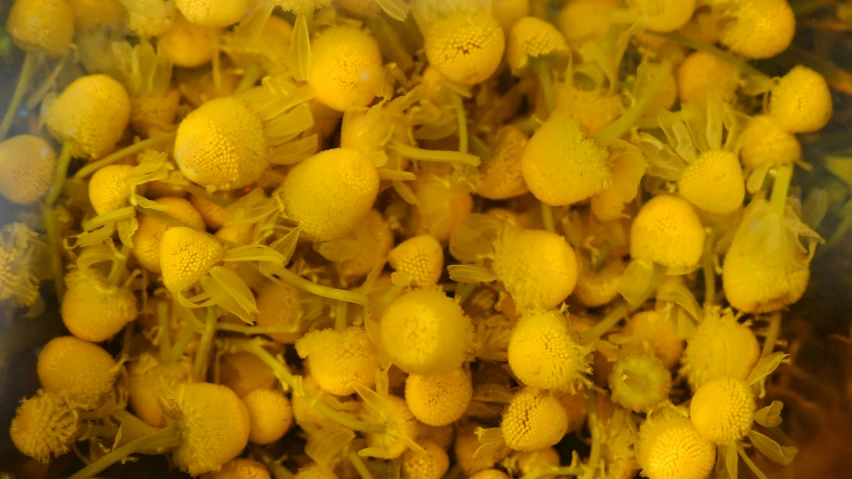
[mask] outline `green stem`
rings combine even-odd
[[[177,218],[173,217],[162,211],[153,209],[147,208],[137,205],[135,208],[137,212],[147,215],[164,222],[174,227],[185,227],[195,229],[190,226]]]
[[[367,468],[362,458],[356,453],[351,451],[347,455],[347,457],[359,475],[361,479],[373,479],[373,476]]]
[[[299,328],[293,325],[281,326],[254,326],[242,324],[218,323],[216,327],[218,330],[239,333],[245,335],[264,335],[286,333],[294,333],[299,332]]]
[[[580,334],[581,343],[588,344],[598,339],[604,334],[621,321],[621,319],[625,317],[628,311],[627,302],[623,300],[617,300],[618,304],[602,320],[589,329]]]
[[[57,79],[63,68],[64,64],[68,58],[69,55],[65,54],[61,59],[58,64],[51,73],[32,93],[27,99],[25,103],[25,108],[32,110],[41,102],[55,84]]]
[[[102,457],[71,476],[69,479],[90,479],[114,464],[131,455],[139,452],[163,449],[171,449],[180,445],[182,440],[177,426],[169,426],[152,435],[140,438],[131,442],[108,453]]]
[[[204,377],[206,372],[208,354],[212,344],[216,329],[217,317],[214,307],[207,307],[207,316],[204,329],[196,353],[193,370],[193,376],[196,381],[204,381]]]
[[[150,425],[131,413],[124,409],[120,409],[111,414],[114,419],[121,423],[122,443],[131,442],[140,438],[153,436],[161,431],[161,429]],[[147,451],[137,451],[143,454]]]
[[[65,291],[63,262],[58,231],[57,221],[52,207],[43,204],[42,209],[42,213],[48,247],[50,251],[51,272],[52,272],[55,290],[57,298],[61,303]]]
[[[166,363],[169,359],[169,353],[172,349],[171,340],[171,334],[169,320],[168,302],[163,301],[157,304],[157,314],[159,333],[159,359],[161,363]]]
[[[449,93],[451,97],[454,110],[455,110],[458,127],[459,148],[459,152],[463,154],[468,154],[468,130],[466,113],[462,99],[458,94],[450,90]]]
[[[452,151],[436,150],[427,150],[407,145],[395,139],[391,139],[386,146],[387,149],[407,158],[423,161],[448,162],[456,162],[476,167],[480,162],[479,158],[471,154]]]
[[[715,268],[713,250],[716,238],[715,231],[708,228],[705,239],[703,255],[703,271],[705,286],[705,290],[704,307],[705,311],[709,311],[709,308],[712,307],[715,301],[716,285]]]
[[[591,479],[596,476],[598,463],[601,455],[601,426],[598,420],[597,404],[594,391],[590,389],[586,391],[586,399],[588,415],[588,425],[592,439],[591,450],[586,470],[581,479]]]
[[[131,250],[129,246],[122,244],[122,248],[117,258],[113,261],[107,281],[107,285],[114,287],[118,285],[124,275],[126,265],[130,255]]]
[[[307,280],[297,275],[286,268],[281,267],[273,272],[279,279],[287,282],[309,293],[330,299],[352,303],[367,307],[369,306],[369,299],[364,295],[350,291],[324,286]]]
[[[564,467],[559,467],[547,468],[533,471],[522,476],[520,479],[537,479],[548,476],[578,476],[584,473],[582,469],[569,466]]]
[[[552,75],[549,62],[544,58],[538,58],[533,61],[545,103],[546,113],[545,119],[550,116],[555,108],[555,99]]]
[[[255,84],[263,75],[263,71],[257,63],[250,63],[244,70],[241,80],[233,94],[234,97],[252,88]]]
[[[82,224],[84,231],[92,231],[100,227],[113,223],[134,218],[136,215],[136,208],[132,206],[128,206],[123,208],[106,213],[87,220],[83,220]]]
[[[781,327],[781,311],[776,311],[769,316],[769,325],[762,348],[761,357],[766,357],[774,351]]]
[[[180,335],[170,353],[169,361],[170,363],[177,362],[185,354],[186,349],[195,337],[197,332],[187,328],[182,330]]]
[[[140,152],[147,149],[152,149],[174,141],[177,135],[177,131],[156,137],[147,139],[121,149],[105,157],[90,163],[78,170],[73,176],[74,179],[82,179],[92,174],[96,171],[104,167],[115,163],[124,158]]]
[[[335,323],[334,323],[336,331],[341,331],[345,330],[348,326],[348,303],[343,301],[338,301],[336,305],[335,316]]]
[[[606,147],[622,135],[638,121],[642,118],[650,104],[654,99],[662,87],[665,76],[671,71],[672,65],[668,60],[664,60],[655,71],[653,76],[650,81],[648,86],[636,100],[635,104],[614,122],[593,136],[593,138],[601,147]]]
[[[70,142],[64,143],[59,157],[57,161],[57,166],[54,175],[53,181],[45,199],[45,204],[49,207],[53,207],[61,194],[64,186],[71,159],[71,154],[72,146]]]
[[[27,52],[25,56],[18,80],[9,105],[0,125],[0,141],[5,139],[14,120],[18,109],[25,93],[34,69],[37,54],[33,52]]]
[[[741,443],[737,443],[736,447],[739,455],[741,457],[748,467],[755,475],[759,479],[768,479],[767,477],[759,468],[748,456],[745,452]]]
[[[268,454],[264,448],[253,446],[251,448],[252,454],[256,459],[260,460],[269,471],[274,479],[292,479],[293,475],[290,471],[277,462]]]
[[[793,171],[793,165],[785,165],[777,168],[770,199],[770,205],[774,212],[783,217],[786,207],[786,202]]]
[[[718,58],[733,66],[746,75],[757,78],[768,79],[769,77],[761,71],[748,63],[712,45],[690,38],[682,34],[673,32],[668,33],[648,31],[648,33],[662,37],[690,48],[712,54]]]
[[[553,212],[552,207],[548,204],[544,202],[541,202],[541,209],[543,226],[545,230],[551,232],[555,232],[555,228]]]

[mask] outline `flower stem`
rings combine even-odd
[[[124,158],[140,152],[144,150],[161,146],[174,141],[178,132],[172,132],[164,135],[144,140],[116,151],[109,155],[96,161],[90,163],[79,170],[73,176],[74,179],[82,179],[92,174],[103,167],[113,164]]]
[[[601,453],[601,435],[602,431],[598,416],[596,395],[592,389],[586,390],[586,399],[588,415],[588,425],[592,439],[591,450],[586,470],[581,479],[591,479],[596,476]]]
[[[178,427],[173,425],[165,428],[152,435],[143,437],[133,441],[108,453],[71,476],[69,479],[87,479],[92,478],[112,465],[133,454],[141,452],[162,449],[171,449],[180,445],[181,441],[180,433]]]
[[[773,210],[779,215],[783,217],[785,211],[788,191],[792,177],[793,169],[793,165],[785,165],[777,168],[770,199],[770,204]]]
[[[765,357],[772,353],[774,350],[781,327],[781,311],[776,311],[769,316],[769,325],[762,348],[761,357]]]
[[[476,167],[480,162],[479,158],[472,154],[453,151],[435,150],[428,150],[419,148],[405,144],[392,138],[386,145],[387,149],[408,158],[423,161],[448,162],[456,162]]]
[[[705,286],[704,308],[706,312],[712,307],[715,301],[716,285],[715,268],[713,250],[716,238],[715,230],[708,229],[706,234],[703,255],[703,271]]]
[[[546,59],[540,58],[533,61],[544,99],[547,114],[545,118],[549,117],[555,108],[555,99],[553,81],[549,63]]]
[[[291,284],[309,293],[334,300],[348,302],[360,305],[365,307],[369,307],[369,299],[364,295],[350,291],[324,286],[307,280],[297,275],[286,268],[282,267],[273,272],[279,278],[271,278],[274,280],[279,279]]]
[[[217,317],[214,307],[207,307],[207,316],[204,329],[199,343],[195,358],[193,369],[193,376],[196,381],[203,381],[206,371],[208,354],[212,344],[216,329]]]
[[[33,73],[37,54],[33,52],[27,52],[25,56],[18,80],[9,105],[0,125],[0,141],[5,139],[14,120],[18,109],[25,93],[31,77]]]

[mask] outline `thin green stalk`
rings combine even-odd
[[[351,450],[347,455],[347,457],[359,475],[361,479],[373,479],[373,476],[367,468],[363,460],[358,454]]]
[[[64,295],[65,289],[63,264],[57,222],[52,208],[46,205],[42,205],[42,213],[48,247],[50,251],[51,272],[53,276],[54,286],[57,297],[60,301]]]
[[[204,381],[206,370],[208,354],[212,344],[216,329],[217,317],[214,307],[207,307],[207,316],[204,330],[203,330],[196,354],[193,369],[193,376],[196,381]]]
[[[759,468],[748,456],[745,452],[743,447],[741,443],[737,443],[736,447],[738,454],[743,460],[755,476],[759,479],[768,479],[767,477]]]
[[[761,357],[767,356],[773,352],[780,332],[782,315],[780,311],[776,311],[769,316],[769,326],[765,336],[764,344],[762,348]]]
[[[63,68],[64,64],[67,60],[69,55],[65,54],[50,74],[31,94],[27,99],[25,103],[25,108],[32,111],[44,98],[55,84],[57,79]]]
[[[586,396],[588,423],[592,441],[590,454],[586,470],[581,479],[591,479],[596,476],[598,463],[600,460],[602,444],[601,437],[602,432],[597,409],[597,402],[594,390],[590,389],[586,391]]]
[[[712,307],[715,301],[716,287],[715,264],[713,250],[716,239],[716,235],[714,230],[708,228],[706,234],[702,261],[703,265],[703,271],[705,286],[705,292],[704,305],[705,311],[709,311],[709,308]]]
[[[548,118],[555,108],[555,97],[552,76],[549,63],[546,58],[538,58],[533,61],[545,103],[547,116]]]
[[[250,63],[244,70],[241,80],[233,94],[235,96],[236,96],[252,88],[255,84],[263,75],[263,71],[257,63]]]
[[[126,265],[130,255],[131,250],[129,246],[123,244],[122,247],[117,258],[112,263],[109,275],[107,279],[107,284],[113,287],[117,286],[120,282],[124,275]]]
[[[793,171],[793,165],[785,165],[777,168],[770,199],[770,204],[773,210],[778,214],[783,217],[786,207],[786,202]]]
[[[365,307],[369,307],[369,299],[364,295],[350,291],[324,286],[307,280],[297,275],[286,268],[282,267],[273,272],[279,279],[291,284],[309,293],[319,296],[339,301],[354,303]]]
[[[147,139],[121,149],[105,157],[90,163],[79,170],[73,175],[73,179],[82,179],[92,174],[103,167],[113,164],[124,158],[148,149],[159,147],[174,141],[177,135],[177,131]]]
[[[45,204],[49,207],[53,207],[61,194],[65,184],[68,168],[70,164],[72,146],[70,142],[64,143],[59,157],[57,161],[57,167],[54,173],[53,181],[45,199]]]
[[[171,334],[169,320],[168,304],[164,301],[157,304],[157,314],[159,334],[159,359],[162,364],[169,361],[169,353],[172,349],[171,340]]]
[[[298,327],[294,325],[279,326],[255,326],[242,324],[222,323],[218,323],[216,327],[218,331],[225,331],[239,333],[245,335],[265,335],[283,333],[295,333],[299,331]]]
[[[227,200],[218,196],[209,193],[206,189],[192,183],[188,183],[179,186],[184,190],[193,195],[211,202],[221,207],[227,207],[231,204]]]
[[[466,113],[462,99],[457,93],[450,91],[458,125],[459,152],[466,155],[468,152],[468,145],[469,137]]]
[[[555,232],[555,228],[553,212],[552,207],[545,202],[541,202],[541,209],[543,226],[545,230],[551,232]]]
[[[755,67],[744,61],[714,46],[688,37],[682,34],[673,32],[668,33],[648,31],[648,33],[662,37],[690,48],[712,54],[718,58],[733,66],[746,75],[757,78],[768,79],[767,75]]]
[[[407,158],[423,161],[450,162],[456,162],[465,164],[476,167],[480,164],[480,159],[474,155],[455,151],[433,150],[427,150],[407,145],[397,140],[392,139],[387,143],[386,148]]]
[[[338,301],[336,305],[335,314],[335,328],[337,331],[341,331],[345,330],[348,326],[348,303],[343,301]]]
[[[588,344],[598,339],[604,334],[621,321],[627,314],[628,310],[626,301],[622,300],[618,300],[616,306],[599,322],[589,329],[581,333],[580,336],[581,343]]]
[[[522,476],[520,479],[537,479],[548,476],[557,476],[561,477],[570,476],[580,476],[583,472],[582,468],[567,466],[562,467],[547,468],[533,471]]]
[[[172,363],[178,361],[184,354],[188,346],[195,338],[197,332],[187,328],[182,330],[179,337],[171,351],[168,362]]]
[[[160,449],[171,449],[180,445],[182,441],[178,427],[173,425],[165,428],[154,435],[140,438],[131,442],[108,453],[71,476],[69,479],[90,479],[114,464],[135,453]]]
[[[34,70],[37,54],[33,52],[27,52],[19,75],[18,80],[9,105],[0,125],[0,141],[5,139],[14,120],[18,109],[23,98]]]
[[[609,146],[613,141],[622,135],[639,121],[645,113],[647,109],[662,87],[664,78],[671,71],[672,65],[668,60],[664,60],[655,71],[649,83],[649,87],[643,91],[641,96],[636,101],[632,107],[625,112],[614,122],[593,136],[593,138],[600,146],[605,147]]]

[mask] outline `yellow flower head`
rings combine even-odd
[[[824,77],[815,71],[799,64],[778,80],[777,84],[771,90],[767,114],[784,130],[791,133],[803,133],[817,131],[827,124],[833,113],[832,94]]]
[[[239,21],[244,15],[248,7],[248,0],[230,0],[226,2],[222,2],[217,0],[174,0],[175,6],[188,21],[195,24],[210,27],[227,27]]]
[[[736,98],[736,93],[740,84],[739,71],[729,63],[707,52],[697,51],[688,55],[676,71],[678,96],[682,103],[693,103],[703,110],[711,94],[716,96],[726,103],[732,103]]]
[[[425,453],[421,453],[411,450],[406,451],[402,457],[402,471],[403,477],[417,478],[422,479],[439,479],[443,478],[449,468],[449,458],[446,452],[437,444],[433,441],[429,440],[419,440],[418,443],[425,451]]]
[[[64,324],[73,335],[86,341],[99,342],[107,340],[123,329],[125,325],[135,320],[138,314],[136,296],[126,288],[109,285],[102,274],[93,270],[76,270],[69,273],[66,278],[67,290],[61,301],[61,313]]]
[[[285,282],[270,283],[259,292],[257,299],[257,308],[259,312],[256,319],[256,324],[261,327],[278,326],[298,326],[301,313],[301,290]],[[293,332],[272,333],[267,336],[280,343],[293,344],[303,336],[297,329]]]
[[[724,150],[711,150],[701,154],[687,165],[678,181],[679,194],[688,201],[697,207],[710,213],[723,214],[731,213],[742,205],[745,197],[745,184],[739,159],[734,153]]]
[[[119,209],[125,206],[132,192],[128,180],[134,170],[134,166],[118,164],[119,165],[109,165],[98,170],[92,177],[89,183],[89,199],[95,211],[99,216]]]
[[[628,409],[638,412],[644,412],[659,404],[667,399],[672,385],[671,373],[664,366],[660,360],[653,355],[643,354],[634,354],[620,357],[613,365],[613,369],[608,378],[612,401]]]
[[[607,152],[591,139],[587,138],[581,130],[580,125],[568,112],[557,110],[545,121],[528,142],[521,161],[523,175],[529,189],[537,199],[552,206],[565,206],[584,200],[608,187],[611,183],[611,173],[607,165]]]
[[[262,463],[249,459],[238,458],[232,460],[224,465],[220,470],[205,477],[205,479],[272,479],[266,468]]]
[[[495,72],[501,61],[505,47],[504,31],[488,11],[460,11],[432,22],[424,32],[426,55],[431,65],[451,81],[464,85],[472,85],[480,83],[487,79]]]
[[[716,461],[716,451],[712,443],[700,435],[688,418],[683,417],[675,413],[665,412],[645,421],[640,428],[636,456],[641,467],[643,475],[651,479],[706,479],[711,472]]]
[[[565,39],[556,27],[549,23],[536,17],[526,17],[517,21],[513,26],[509,35],[506,53],[507,62],[515,75],[519,74],[528,68],[530,60],[541,59],[545,57],[565,55],[569,50]]]
[[[52,146],[42,138],[32,135],[18,135],[0,143],[0,195],[14,203],[24,205],[33,203],[43,198],[47,193],[52,182],[57,163],[56,154]]]
[[[293,410],[290,402],[280,389],[255,389],[242,398],[248,412],[250,421],[250,428],[249,441],[255,444],[264,445],[272,444],[280,439],[286,434],[293,422]]]
[[[400,457],[409,447],[409,442],[415,438],[417,433],[417,421],[409,410],[404,400],[396,396],[391,395],[384,398],[382,411],[371,411],[367,419],[374,417],[378,413],[385,425],[382,431],[374,433],[367,433],[366,437],[370,452],[367,456],[385,459],[394,459]],[[365,411],[369,410],[368,406]]]
[[[484,167],[480,184],[476,191],[477,195],[490,199],[498,200],[510,198],[522,195],[529,191],[524,179],[521,167],[521,159],[528,140],[527,136],[520,130],[512,126],[505,126],[498,132],[498,142],[492,157]]]
[[[371,387],[375,384],[375,374],[380,366],[377,349],[372,343],[366,331],[362,327],[353,326],[342,331],[327,329],[310,332],[296,343],[296,349],[300,357],[308,359],[308,366],[313,377],[324,390],[334,395],[345,396],[355,393],[356,386]]]
[[[181,293],[196,283],[224,258],[225,248],[213,237],[201,231],[186,227],[176,227],[168,230],[163,234],[160,250],[161,267],[164,285],[174,294]]]
[[[780,166],[787,166],[792,165],[801,159],[802,153],[802,147],[795,135],[784,130],[776,124],[772,118],[766,115],[759,115],[750,119],[741,133],[738,139],[740,158],[743,164],[747,169],[754,170],[765,165]]]
[[[680,338],[675,321],[670,317],[664,314],[659,314],[656,310],[639,312],[629,318],[623,332],[632,341],[647,344],[652,352],[660,359],[666,369],[670,369],[678,363],[684,351],[684,341]]]
[[[9,301],[13,306],[24,307],[31,307],[36,303],[39,297],[39,265],[46,260],[46,246],[39,238],[39,234],[22,223],[9,223],[0,228],[0,302]]]
[[[754,395],[750,387],[743,380],[727,377],[723,377],[707,382],[696,391],[690,403],[690,417],[696,429],[703,437],[716,444],[724,445],[743,438],[751,428],[755,412],[755,402]]]
[[[267,143],[264,135],[262,122],[248,107],[243,101],[232,97],[225,97],[209,101],[195,110],[180,123],[175,144],[175,160],[187,178],[203,186],[211,186],[219,189],[230,190],[253,184],[269,166],[267,155]]]
[[[418,203],[408,217],[408,229],[415,235],[428,234],[440,242],[444,242],[448,240],[454,227],[460,223],[473,210],[473,199],[470,186],[465,182],[457,181],[431,173],[420,174],[412,186]]]
[[[292,12],[298,15],[306,15],[314,11],[328,6],[331,4],[331,0],[274,0],[274,3],[279,6],[282,10]]]
[[[250,430],[250,421],[246,407],[236,394],[224,386],[207,383],[192,383],[184,386],[176,401],[178,419],[177,422],[181,432],[181,443],[173,452],[173,459],[180,469],[194,476],[217,470],[241,453],[247,444]]]
[[[427,375],[458,369],[463,362],[470,322],[456,302],[439,291],[423,290],[415,290],[402,295],[391,303],[382,314],[380,328],[382,347],[394,363],[401,369],[411,374]]]
[[[341,275],[345,278],[351,278],[366,275],[378,265],[385,261],[393,245],[393,234],[381,213],[372,208],[363,219],[344,237],[315,245],[315,250],[325,258],[335,263]]]
[[[160,255],[161,240],[166,231],[170,229],[171,225],[152,216],[142,214],[139,220],[139,227],[133,237],[133,244],[132,251],[139,264],[149,271],[157,273],[161,272]],[[158,204],[167,207],[163,212],[200,231],[205,229],[204,222],[199,212],[187,200],[177,197],[163,197],[154,201]]]
[[[795,15],[787,0],[738,0],[734,1],[721,2],[720,15],[725,21],[721,34],[721,43],[734,52],[751,59],[763,59],[776,56],[788,48],[791,44],[795,35],[796,23]]]
[[[14,43],[20,48],[29,52],[40,53],[51,55],[63,55],[68,51],[74,36],[74,11],[71,4],[66,0],[15,0],[10,11],[6,24],[6,30]]]
[[[144,421],[154,427],[164,427],[167,421],[162,409],[162,400],[175,397],[182,385],[190,381],[192,364],[185,358],[172,363],[163,363],[153,354],[146,352],[128,366],[128,388],[130,405],[137,416]]]
[[[379,90],[383,75],[383,62],[377,41],[368,32],[349,26],[335,26],[321,32],[311,43],[312,67],[307,81],[314,89],[318,101],[335,110],[343,112],[351,108],[366,107],[372,102]]]
[[[22,401],[11,424],[9,433],[13,442],[18,450],[44,464],[48,464],[52,457],[57,457],[69,451],[71,445],[77,440],[78,426],[78,414],[59,394],[39,389],[35,395]]]
[[[290,171],[282,185],[275,193],[282,205],[286,215],[301,226],[302,236],[310,241],[319,242],[340,238],[352,230],[358,222],[362,220],[371,208],[378,192],[379,180],[376,169],[366,155],[356,150],[345,148],[339,148],[324,151],[301,162]],[[327,194],[335,191],[334,195]]]
[[[712,380],[724,377],[735,378],[745,380],[759,360],[760,350],[757,339],[749,327],[738,322],[732,313],[712,312],[705,316],[697,328],[693,337],[687,341],[687,346],[682,360],[684,372],[693,391]]]
[[[294,477],[294,479],[338,479],[338,476],[334,472],[322,467],[316,463],[312,463],[299,469],[298,472]]]
[[[630,236],[630,255],[635,259],[648,259],[677,272],[689,271],[698,265],[703,251],[705,235],[700,219],[688,202],[676,196],[662,194],[653,198],[643,205],[632,225]]]
[[[470,374],[463,369],[455,369],[447,372],[425,375],[412,374],[407,377],[405,391],[405,400],[411,412],[418,420],[427,425],[436,426],[442,426],[451,424],[463,416],[472,398],[473,390]]]
[[[247,352],[236,352],[238,353],[224,355],[221,360],[221,374],[222,384],[233,390],[238,396],[242,397],[256,389],[268,389],[278,382],[270,367],[256,356]],[[309,384],[310,379],[304,381]]]
[[[591,371],[586,355],[590,352],[589,348],[580,345],[565,316],[555,311],[543,311],[522,316],[511,336],[508,348],[508,361],[514,375],[526,385],[543,389],[574,392],[582,380],[582,374]]]
[[[573,291],[577,280],[578,268],[576,255],[564,238],[554,233],[542,230],[507,228],[494,243],[494,260],[492,266],[494,272],[512,297],[519,311],[542,309],[547,310],[555,308]]]
[[[559,442],[567,431],[568,424],[567,415],[560,402],[555,396],[546,391],[530,387],[526,387],[516,393],[504,411],[500,427],[507,446],[513,450],[522,451],[532,451],[552,446]]]
[[[591,40],[600,38],[608,32],[612,24],[611,11],[622,6],[622,2],[618,0],[567,0],[561,10],[557,20],[557,24],[565,39],[574,46],[586,40]]]
[[[61,395],[70,405],[84,409],[94,408],[102,397],[111,391],[117,374],[116,363],[107,351],[96,345],[68,335],[54,339],[47,343],[39,354],[37,366],[38,377],[44,390]]]
[[[97,159],[111,152],[122,136],[129,122],[130,116],[130,100],[127,92],[122,85],[110,77],[102,74],[82,76],[68,85],[49,108],[45,117],[45,122],[50,133],[60,141],[72,144],[72,156],[90,159]]]
[[[633,8],[639,17],[641,23],[651,31],[668,32],[673,31],[678,29],[685,25],[691,18],[695,9],[696,0],[627,0],[627,4]]]
[[[507,456],[511,451],[505,444],[500,443],[494,447],[488,447],[480,448],[479,438],[475,433],[476,424],[472,423],[461,428],[456,437],[453,448],[455,457],[465,474],[471,476],[481,471],[494,467],[495,464]]]
[[[182,15],[177,15],[174,20],[166,30],[157,37],[158,46],[162,49],[166,57],[176,66],[188,68],[195,68],[209,63],[217,52],[217,48],[222,32],[221,28],[198,25],[189,22]]]
[[[418,235],[407,239],[392,249],[388,255],[388,264],[397,271],[407,274],[411,281],[411,285],[415,287],[425,287],[436,284],[442,275],[444,262],[443,248],[436,239],[428,235]]]

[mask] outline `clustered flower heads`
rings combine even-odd
[[[832,93],[824,76],[803,64],[771,79],[746,62],[778,56],[793,42],[796,18],[786,0],[567,0],[556,13],[531,0],[14,0],[5,31],[26,57],[0,129],[0,192],[12,219],[0,228],[0,303],[27,311],[14,321],[33,321],[45,305],[57,304],[66,332],[38,350],[38,390],[23,398],[8,433],[21,453],[45,464],[73,450],[87,465],[62,477],[89,479],[135,455],[160,455],[193,478],[402,478],[406,479],[544,477],[691,479],[737,476],[739,458],[761,478],[756,453],[787,466],[797,453],[774,428],[781,423],[779,403],[763,404],[764,382],[788,356],[776,349],[784,308],[798,301],[809,284],[811,259],[822,240],[791,186],[804,151],[797,135],[817,132],[832,120]],[[564,448],[581,443],[591,446],[567,456]]]

